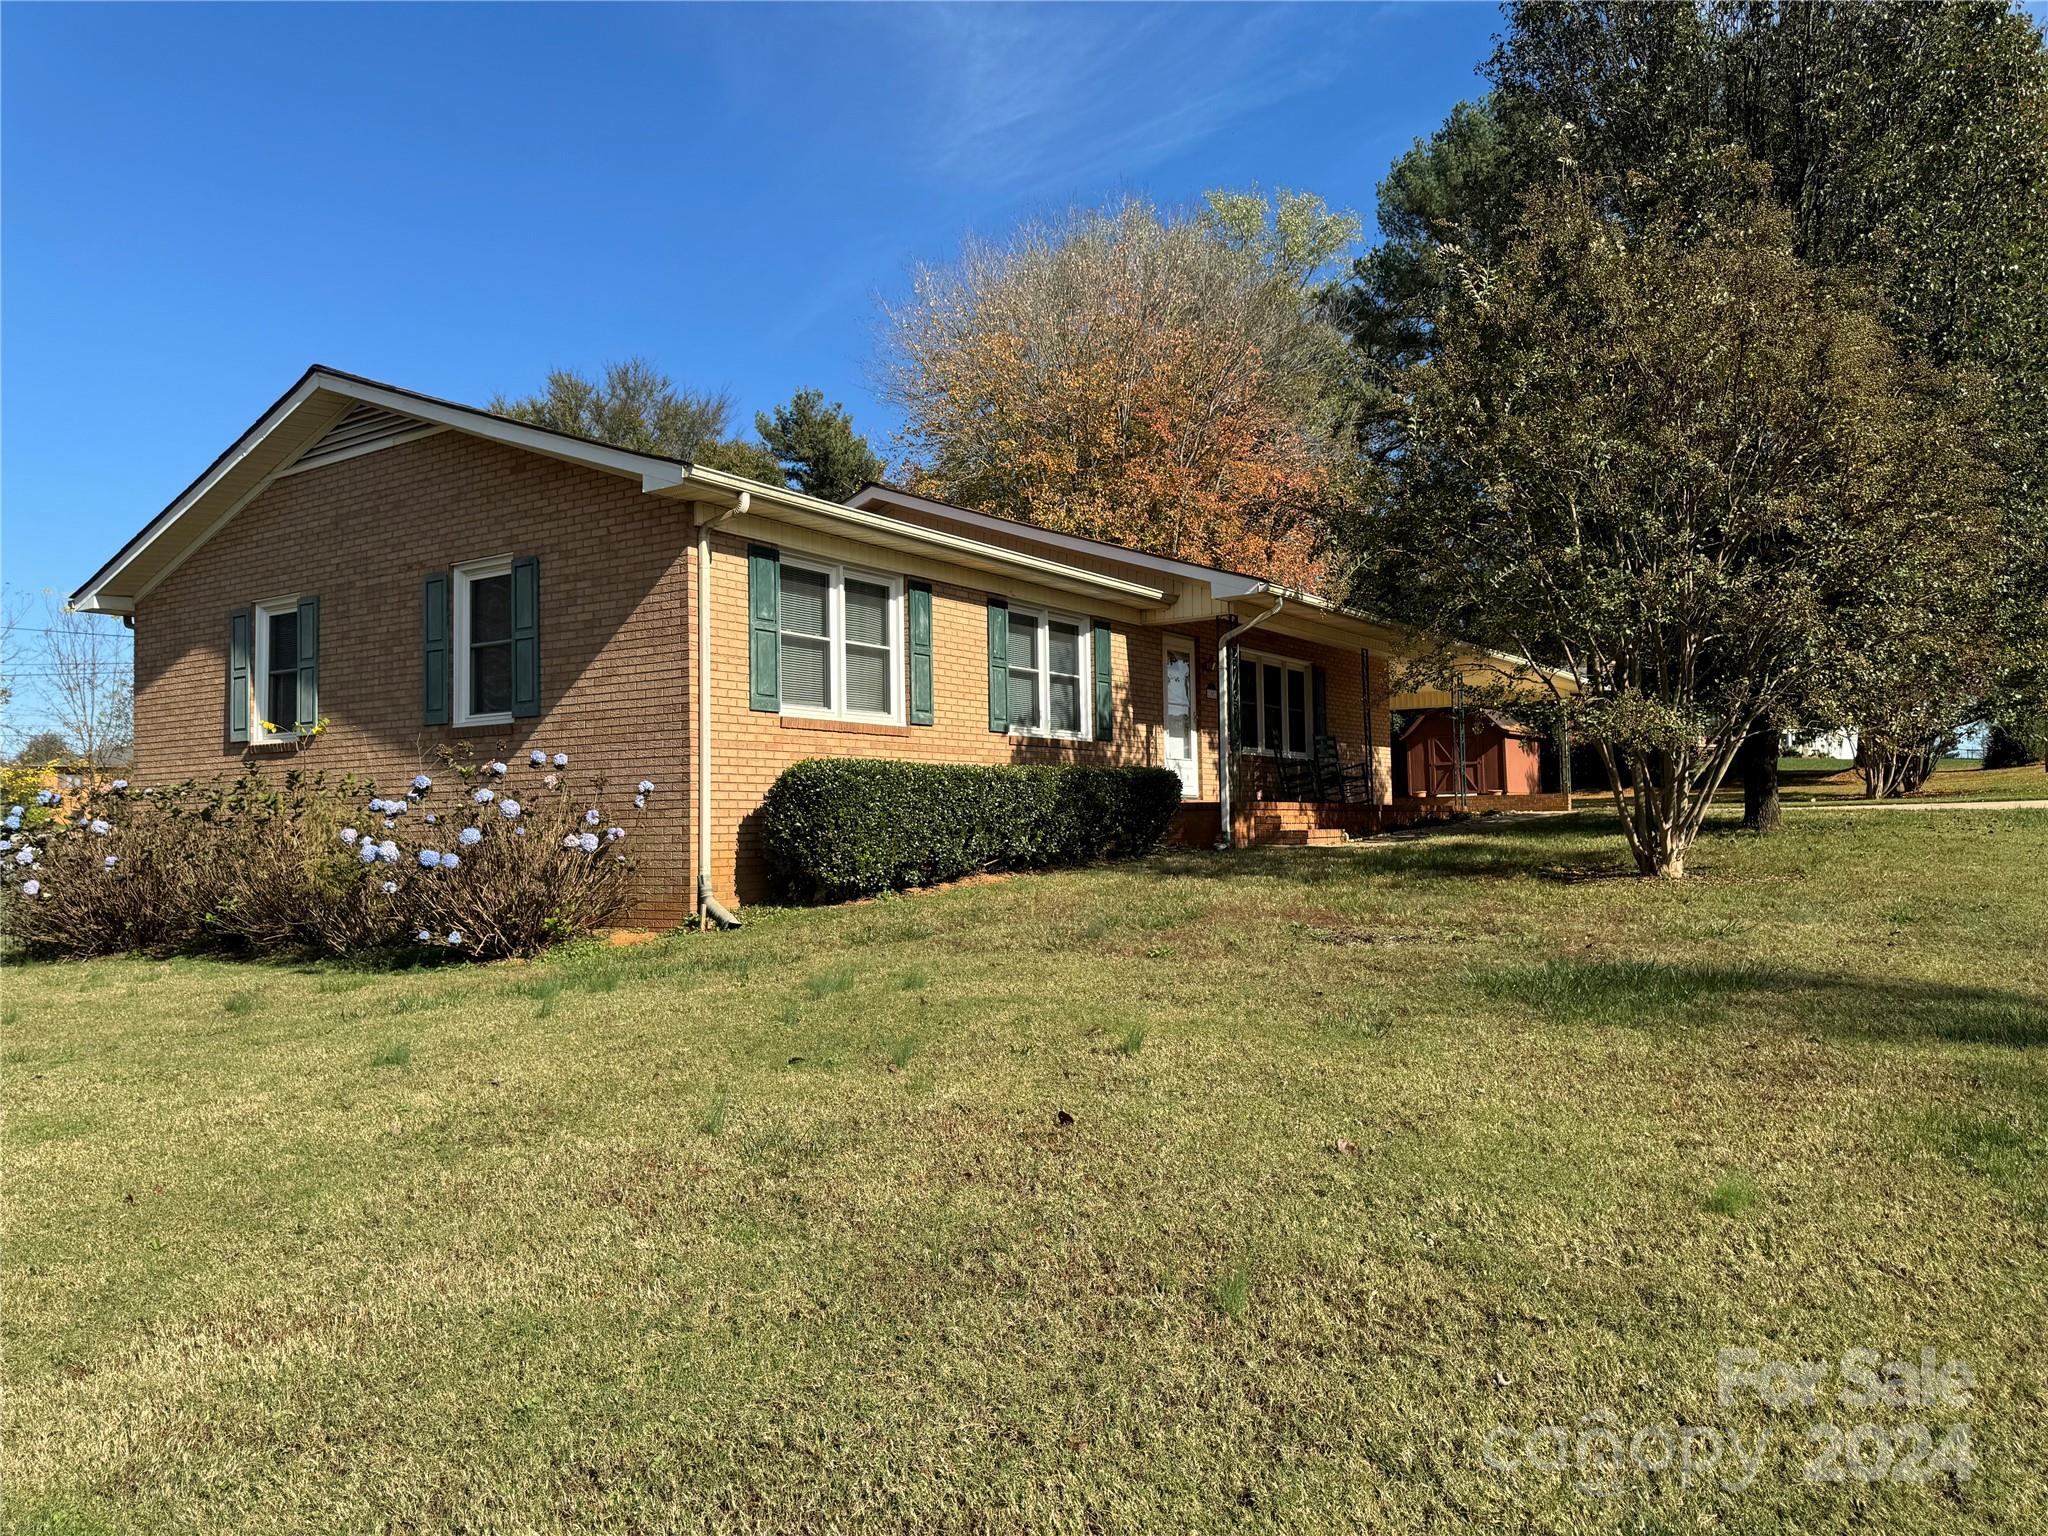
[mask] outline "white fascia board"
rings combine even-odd
[[[133,611],[132,599],[99,600],[100,592],[166,535],[256,449],[318,393],[372,404],[419,420],[596,469],[638,479],[644,492],[668,491],[682,483],[685,467],[677,462],[572,438],[470,409],[314,368],[288,395],[261,418],[209,470],[170,505],[136,539],[72,596],[72,605],[82,611]],[[148,582],[145,594],[223,527],[255,495],[288,470],[287,465],[265,477],[248,495],[242,496]]]
[[[923,547],[962,564],[1013,571],[1058,584],[1102,592],[1139,605],[1159,604],[1168,594],[1164,588],[1134,582],[899,519],[851,505],[829,501],[755,481],[727,472],[695,466],[688,469],[680,493],[724,507],[733,505],[742,491],[749,495],[752,513],[772,516],[778,508],[843,528],[856,538],[861,535]]]
[[[1079,536],[1058,532],[956,506],[889,487],[874,485],[859,491],[850,505],[864,509],[874,504],[891,505],[927,512],[992,532],[1008,533],[1071,552],[1112,559],[1186,580],[1206,582],[1217,599],[1245,596],[1264,590],[1264,584],[1254,578],[1150,554]]]

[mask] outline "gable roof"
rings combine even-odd
[[[627,450],[316,364],[70,597],[71,606],[83,611],[126,613],[276,479],[450,429],[637,481],[645,493],[732,508],[744,494],[763,512],[901,548],[913,548],[982,569],[1021,573],[1043,583],[1143,605],[1162,601],[1166,589],[923,526],[869,509],[833,503],[663,455]]]

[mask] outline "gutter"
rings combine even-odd
[[[1232,753],[1229,725],[1232,713],[1232,697],[1237,685],[1237,669],[1230,648],[1240,636],[1276,617],[1287,603],[1289,593],[1274,590],[1272,607],[1239,624],[1219,637],[1217,644],[1219,675],[1219,739],[1222,745],[1219,755],[1219,800],[1220,820],[1218,848],[1236,848],[1230,766]]]
[[[751,497],[745,489],[739,491],[735,504],[697,522],[698,712],[697,757],[697,904],[700,927],[739,928],[740,920],[716,899],[711,881],[712,759],[712,712],[710,527],[748,509]]]

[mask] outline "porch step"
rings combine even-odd
[[[1255,843],[1264,845],[1325,846],[1342,844],[1349,838],[1342,829],[1317,827],[1263,828],[1254,823],[1251,836]]]

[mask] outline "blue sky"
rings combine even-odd
[[[900,293],[913,263],[948,258],[967,232],[1000,233],[1026,217],[1131,191],[1179,204],[1217,185],[1307,188],[1369,216],[1376,183],[1394,155],[1470,93],[1499,17],[1491,5],[1255,7],[875,6],[11,6],[0,13],[0,305],[0,489],[5,583],[15,591],[75,587],[315,360],[469,403],[536,385],[547,369],[643,353],[683,383],[730,388],[745,419],[808,385],[841,399],[878,439],[895,425],[873,392],[880,297]]]

